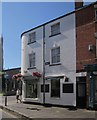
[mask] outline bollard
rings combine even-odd
[[[7,96],[5,96],[5,106],[7,106]]]

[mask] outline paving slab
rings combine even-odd
[[[14,97],[10,97],[9,95],[8,99],[8,103],[7,104],[9,105],[5,106],[3,103],[2,107],[3,105],[3,109],[10,110],[12,112],[13,110],[13,113],[18,113],[16,114],[22,115],[20,116],[28,119],[34,119],[35,117],[35,120],[38,119],[50,119],[48,118],[55,119],[64,119],[69,118],[66,120],[72,119],[76,120],[76,119],[80,120],[80,119],[84,120],[88,119],[87,120],[91,119],[89,120],[96,120],[97,118],[96,119],[97,115],[97,111],[93,110],[81,109],[73,109],[61,107],[57,107],[53,106],[49,107],[46,107],[42,105],[31,104],[23,103],[16,103],[15,96]]]

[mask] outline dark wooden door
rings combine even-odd
[[[77,107],[81,108],[85,108],[86,106],[86,77],[81,77],[77,79],[76,88],[76,101],[77,99],[76,103],[77,101]]]

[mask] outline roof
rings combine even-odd
[[[26,33],[38,28],[46,25],[47,24],[62,18],[72,14],[76,12],[91,6],[97,3],[97,1],[92,3],[91,3],[88,5],[86,5],[80,8],[66,14],[56,18],[47,22],[33,28],[26,31],[21,34],[21,37]]]
[[[47,24],[57,20],[64,17],[69,15],[75,12],[73,11],[71,12],[66,14],[52,20],[42,24],[33,28],[26,31],[21,34],[21,37],[26,33],[38,28],[42,26],[45,26]]]
[[[21,67],[16,67],[18,68],[14,68],[3,70],[4,71],[8,71],[21,69]]]

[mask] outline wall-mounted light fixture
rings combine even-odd
[[[88,47],[88,51],[93,52],[95,48],[96,47],[92,44],[89,44]]]

